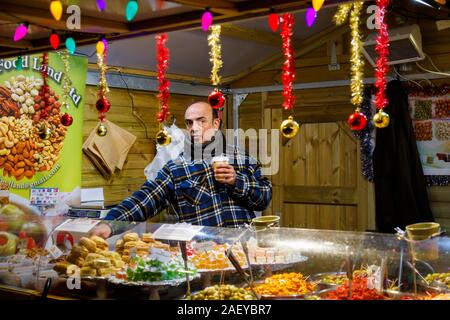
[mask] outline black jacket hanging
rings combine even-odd
[[[408,97],[400,81],[394,80],[387,84],[387,96],[389,103],[385,110],[390,115],[390,123],[388,127],[376,131],[376,144],[373,156],[375,190],[377,231],[382,232],[393,233],[395,227],[403,228],[409,224],[434,220],[429,204],[425,180],[416,143],[413,127],[408,108]]]

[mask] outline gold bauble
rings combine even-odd
[[[97,129],[97,133],[98,135],[103,137],[104,136],[107,134],[107,128],[104,124],[100,124]]]
[[[390,118],[388,114],[382,110],[381,109],[374,115],[373,119],[374,125],[378,128],[384,128],[388,126],[390,121]]]
[[[39,130],[39,137],[43,140],[48,140],[50,137],[52,132],[51,128],[45,126],[41,126]]]
[[[299,125],[295,120],[294,121],[292,116],[289,116],[288,119],[284,120],[281,124],[280,128],[282,135],[286,138],[290,139],[296,136],[298,132],[299,128]]]
[[[156,140],[157,144],[162,145],[160,146],[165,146],[171,143],[171,135],[165,130],[159,130],[156,136]]]

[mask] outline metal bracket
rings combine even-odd
[[[234,142],[237,147],[239,147],[239,140],[238,133],[237,129],[239,128],[239,109],[240,105],[244,102],[248,95],[248,93],[243,93],[239,94],[233,94],[233,120],[234,138]]]

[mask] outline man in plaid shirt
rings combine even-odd
[[[184,151],[177,159],[169,161],[158,173],[155,180],[145,182],[141,188],[109,212],[104,220],[135,221],[144,221],[170,206],[178,221],[199,225],[226,227],[238,227],[250,222],[255,216],[254,211],[261,211],[267,208],[271,199],[271,182],[266,178],[262,177],[259,163],[253,158],[239,151],[237,147],[226,145],[220,129],[220,120],[216,111],[208,104],[204,102],[197,102],[188,107],[185,113],[185,121],[189,136],[185,142]],[[92,233],[107,238],[113,233],[120,232],[112,224],[100,224]],[[217,164],[213,170],[211,163],[212,156],[225,154],[229,159],[229,164]]]

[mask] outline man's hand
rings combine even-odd
[[[219,164],[215,166],[214,173],[215,178],[217,182],[224,183],[231,185],[235,185],[236,177],[236,172],[233,166],[232,165],[224,164]]]
[[[93,235],[98,236],[104,239],[105,239],[109,238],[112,232],[112,231],[109,225],[105,223],[100,223],[93,228],[90,233],[91,237]]]

